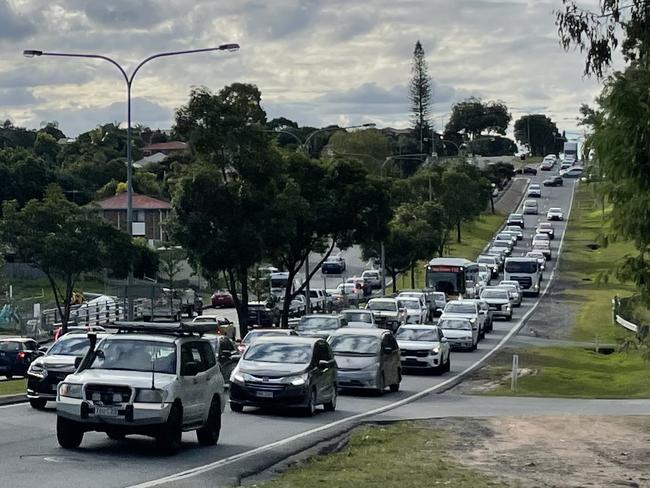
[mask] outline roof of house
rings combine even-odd
[[[153,152],[157,151],[174,150],[185,150],[187,147],[187,143],[180,141],[169,141],[171,142],[166,142],[150,144],[144,147],[143,150]]]
[[[167,210],[172,208],[172,205],[168,202],[148,196],[134,193],[133,196],[133,209],[140,210],[159,210],[163,209]],[[124,192],[117,195],[92,203],[93,206],[101,208],[103,210],[127,210],[127,193]]]
[[[163,153],[157,152],[149,156],[146,156],[141,159],[137,161],[133,162],[133,167],[137,168],[141,168],[151,163],[162,162],[167,156]]]

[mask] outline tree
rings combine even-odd
[[[445,131],[448,133],[463,133],[474,139],[481,135],[485,131],[505,135],[508,126],[511,120],[511,116],[505,104],[499,101],[495,101],[483,102],[480,98],[471,97],[453,105],[450,119],[446,126]]]
[[[41,158],[34,155],[32,151],[22,148],[8,148],[0,151],[0,201],[17,200],[19,206],[24,206],[30,199],[41,198],[47,185],[54,182],[56,178],[53,167]]]
[[[51,135],[44,131],[38,131],[34,145],[34,153],[38,156],[42,157],[49,162],[55,162],[60,149],[56,139]]]
[[[158,249],[159,263],[159,273],[167,283],[170,291],[170,316],[174,317],[175,316],[173,304],[174,290],[175,279],[178,274],[182,272],[183,268],[183,262],[186,260],[187,256],[184,250],[179,246],[170,245],[166,247]]]
[[[432,96],[432,87],[424,52],[423,48],[419,40],[415,44],[413,55],[413,62],[411,70],[412,76],[409,87],[409,99],[411,103],[412,118],[414,133],[419,142],[419,152],[424,154],[425,150],[423,145],[424,139],[428,137],[430,130],[429,120],[431,112]]]
[[[98,271],[107,268],[119,275],[128,270],[132,259],[133,251],[130,237],[102,220],[98,215],[75,205],[67,200],[59,187],[52,185],[47,188],[43,200],[30,200],[24,208],[19,209],[16,201],[6,201],[3,205],[3,219],[0,225],[0,235],[4,243],[14,249],[16,253],[45,274],[51,286],[64,331],[67,329],[70,312],[71,300],[75,285],[82,273]]]
[[[158,272],[160,262],[160,258],[158,253],[148,245],[147,241],[143,238],[134,238],[133,241],[134,250],[133,265],[133,272],[135,277],[141,279],[152,278],[156,276]]]
[[[517,145],[510,139],[498,136],[492,137],[483,137],[470,142],[468,145],[472,153],[487,157],[502,156],[513,156],[517,151]]]
[[[361,161],[367,169],[369,173],[380,174],[380,166],[391,153],[391,147],[389,139],[379,130],[375,129],[368,129],[366,130],[349,132],[343,131],[338,131],[330,137],[327,149],[335,155],[339,154],[345,157]]]
[[[531,151],[533,156],[543,156],[550,153],[558,153],[562,151],[565,140],[554,122],[548,116],[541,114],[531,114],[529,115],[524,115],[515,122],[514,131],[515,138],[521,143],[527,145]]]

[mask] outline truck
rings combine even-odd
[[[578,146],[577,142],[565,142],[563,151],[564,155],[564,159],[571,159],[574,161],[578,161]]]
[[[539,262],[536,257],[513,257],[505,259],[504,270],[504,280],[513,280],[518,282],[523,293],[524,294],[539,296],[540,291],[541,282],[542,276],[542,270]]]

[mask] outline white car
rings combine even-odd
[[[385,328],[389,330],[396,331],[402,324],[406,323],[406,310],[398,305],[398,300],[394,298],[374,298],[369,300],[365,308],[374,314],[374,319],[380,328]]]
[[[506,288],[512,292],[513,300],[513,305],[518,308],[522,302],[522,298],[523,294],[522,294],[520,286],[518,282],[513,280],[502,280],[497,287],[502,288]]]
[[[466,350],[473,351],[477,349],[477,346],[479,334],[477,325],[467,317],[451,317],[445,318],[444,316],[439,319],[438,325],[449,342],[450,348],[458,350]]]
[[[476,329],[478,336],[483,336],[485,317],[480,314],[480,307],[474,300],[451,300],[446,305],[440,318],[440,322],[444,319],[463,318],[467,318]]]
[[[403,369],[411,369],[432,370],[439,374],[450,371],[450,345],[442,330],[438,327],[434,325],[416,325],[410,324],[400,327],[395,336],[399,346],[401,364]]]
[[[536,258],[540,266],[540,269],[543,271],[545,268],[546,259],[544,255],[541,251],[530,251],[526,253],[526,257],[531,257]]]
[[[571,166],[561,171],[560,171],[559,175],[563,178],[578,178],[582,176],[584,172],[583,168],[579,166]]]
[[[564,218],[563,212],[561,208],[557,207],[550,207],[547,213],[547,220],[551,221],[556,220],[562,221]]]
[[[406,308],[406,324],[422,324],[426,322],[427,314],[426,308],[422,306],[420,299],[416,297],[397,297],[399,308]]]
[[[536,234],[547,234],[551,240],[553,240],[555,236],[554,235],[554,231],[553,224],[549,222],[540,222],[537,227],[535,231]]]
[[[532,245],[532,251],[538,251],[542,253],[547,261],[551,260],[552,259],[552,255],[550,245],[550,241],[539,241]]]
[[[235,341],[236,339],[236,326],[229,319],[216,316],[211,316],[203,315],[193,319],[191,323],[195,324],[210,325],[215,328],[212,332],[224,335]]]
[[[378,326],[374,319],[374,316],[372,312],[368,310],[358,309],[346,309],[339,314],[347,320],[347,327],[356,328],[377,328]]]
[[[527,200],[524,202],[523,209],[523,214],[530,214],[537,215],[538,213],[538,206],[537,201],[533,200]]]
[[[550,246],[550,238],[548,234],[544,233],[539,233],[534,236],[532,243],[533,246],[537,243],[544,241],[544,242],[548,242]]]
[[[510,232],[515,234],[518,240],[522,240],[523,238],[523,232],[520,226],[506,226],[504,230],[505,231]]]
[[[400,292],[397,296],[398,299],[405,298],[417,298],[420,302],[422,306],[422,307],[426,308],[426,296],[424,292],[412,291],[402,291],[404,292]]]
[[[221,416],[227,400],[224,390],[224,381],[211,342],[200,335],[209,328],[198,325],[176,324],[124,323],[115,326],[125,333],[112,334],[91,345],[76,371],[59,384],[57,396],[57,439],[62,448],[75,449],[81,444],[85,432],[96,431],[106,433],[110,439],[122,439],[125,435],[136,434],[154,437],[164,451],[176,451],[180,446],[183,431],[196,430],[200,445],[215,445],[218,439],[221,425]]]
[[[494,287],[489,287],[484,289],[481,295],[481,299],[488,303],[489,306],[492,313],[492,317],[502,317],[509,321],[512,320],[512,308],[510,294],[507,289]]]
[[[373,289],[381,288],[382,283],[381,278],[381,271],[377,270],[364,270],[360,276],[365,279],[369,279],[370,284]]]
[[[527,197],[532,198],[539,198],[542,196],[541,193],[541,188],[539,184],[530,184],[528,188],[527,195]]]

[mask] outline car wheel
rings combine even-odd
[[[390,391],[394,393],[395,393],[399,391],[402,377],[401,374],[401,370],[399,370],[398,373],[398,379],[397,383],[393,384],[390,385]]]
[[[316,408],[316,392],[315,388],[312,388],[309,395],[308,402],[307,406],[304,409],[304,415],[310,417],[311,417],[315,414]]]
[[[450,358],[451,356],[450,351],[447,356],[447,359],[445,368],[445,372],[449,372],[450,370]]]
[[[170,412],[166,423],[162,425],[160,431],[156,437],[156,442],[161,450],[168,453],[172,453],[176,451],[180,448],[182,435],[182,409],[178,404],[174,404]]]
[[[231,411],[238,413],[244,412],[243,411],[244,407],[242,404],[230,401],[230,407]]]
[[[511,314],[507,317],[507,321],[512,321],[512,313],[509,313]]]
[[[40,398],[30,398],[29,401],[31,407],[38,410],[41,410],[45,408],[47,401],[46,399]]]
[[[324,403],[324,410],[328,412],[332,412],[335,411],[337,403],[337,388],[334,384],[333,389],[332,396],[329,402]]]
[[[66,449],[71,449],[78,448],[83,440],[84,432],[81,426],[78,422],[73,421],[57,415],[57,440],[60,446]]]
[[[477,349],[477,343],[473,343],[473,344],[470,350],[472,351],[476,351]]]
[[[209,446],[217,444],[219,438],[221,426],[221,404],[218,396],[214,396],[210,405],[210,409],[206,423],[202,428],[197,429],[196,433],[199,444],[203,446]]]

